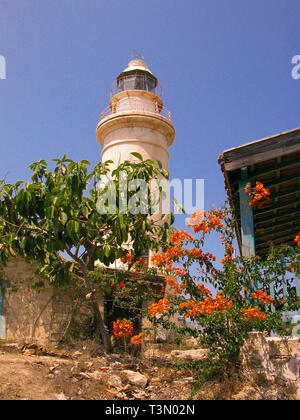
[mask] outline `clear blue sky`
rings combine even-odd
[[[125,68],[135,49],[141,52],[145,60],[164,88],[165,105],[170,109],[177,134],[175,142],[170,151],[170,177],[185,178],[205,178],[205,200],[207,209],[213,203],[220,205],[225,199],[223,179],[217,160],[220,153],[225,149],[300,126],[300,80],[292,80],[292,57],[300,53],[300,0],[50,0],[0,0],[0,54],[7,59],[7,80],[0,80],[0,178],[7,176],[8,182],[29,178],[28,164],[41,158],[49,159],[66,154],[75,159],[87,159],[94,163],[100,160],[100,147],[96,141],[95,130],[101,112],[109,103],[109,89],[116,76]],[[183,220],[179,217],[177,223],[180,228]]]

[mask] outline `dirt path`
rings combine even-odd
[[[11,400],[20,399],[50,400],[58,398],[58,389],[47,377],[49,370],[48,364],[38,358],[34,360],[29,356],[6,354],[0,354],[0,399],[7,399]]]
[[[132,400],[143,399],[147,400],[158,399],[168,400],[175,399],[189,399],[191,394],[191,378],[182,378],[182,374],[173,371],[167,368],[158,368],[152,364],[116,355],[106,355],[95,357],[79,352],[62,357],[57,357],[41,355],[34,350],[30,349],[22,353],[21,349],[5,348],[0,346],[0,400]]]

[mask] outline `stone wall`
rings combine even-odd
[[[37,342],[40,344],[46,344],[47,342],[56,341],[61,338],[72,311],[72,301],[71,297],[68,293],[59,291],[54,287],[45,283],[45,287],[37,288],[34,287],[35,283],[43,281],[35,273],[36,268],[32,265],[27,264],[22,258],[16,258],[8,263],[6,267],[2,268],[2,273],[5,283],[3,310],[6,326],[6,340],[10,341]]]
[[[35,274],[36,267],[26,263],[22,258],[17,258],[12,260],[1,270],[5,285],[3,308],[3,316],[5,323],[5,334],[4,338],[8,341],[31,343],[37,343],[41,345],[59,342],[64,336],[66,329],[72,318],[79,324],[89,317],[92,317],[92,311],[88,302],[84,302],[84,294],[79,305],[74,303],[79,299],[79,292],[69,288],[65,290],[59,290],[45,282],[43,287],[40,288],[34,287],[35,284],[43,281],[39,276]],[[103,298],[100,290],[96,292],[96,298],[100,300]]]
[[[252,332],[244,345],[241,353],[243,370],[249,374],[256,382],[263,381],[272,385],[285,385],[291,387],[291,393],[294,393],[296,398],[300,400],[300,338],[294,337],[266,337],[263,333],[257,332]]]

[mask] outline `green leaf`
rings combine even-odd
[[[90,212],[89,211],[88,206],[87,208],[86,206],[82,208],[82,213],[85,218],[88,218]]]
[[[66,224],[68,219],[68,215],[64,212],[62,212],[59,217],[60,222],[64,225]]]
[[[55,211],[55,207],[53,206],[51,206],[47,208],[45,212],[46,218],[49,219],[53,219]]]
[[[72,236],[73,238],[74,232],[74,222],[73,220],[69,220],[66,225],[67,232],[71,238]]]
[[[110,247],[106,245],[105,247],[104,245],[104,255],[108,258],[110,254]]]
[[[143,161],[143,158],[141,154],[137,152],[133,152],[130,154],[137,158],[141,161]]]
[[[78,221],[74,221],[74,232],[77,233],[78,233],[80,226],[80,225]]]
[[[20,243],[20,248],[23,250],[25,250],[26,246],[26,237],[22,238],[22,239]]]
[[[15,188],[18,188],[22,183],[23,185],[23,181],[19,181],[15,184]]]

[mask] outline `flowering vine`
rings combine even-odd
[[[220,361],[236,360],[240,349],[248,333],[253,330],[281,331],[281,311],[290,300],[283,299],[283,293],[279,280],[287,269],[282,267],[282,253],[274,248],[269,257],[263,260],[259,256],[237,257],[234,245],[235,235],[235,222],[230,206],[226,205],[221,209],[213,208],[210,212],[196,211],[187,222],[187,226],[192,229],[194,235],[184,230],[174,230],[170,237],[169,247],[153,256],[152,261],[159,271],[166,273],[165,287],[166,286],[165,296],[149,306],[148,315],[153,325],[169,325],[171,315],[177,312],[186,320],[194,323],[195,330],[185,324],[181,327],[175,325],[174,328],[181,328],[190,334],[199,336],[203,344],[209,348],[210,359],[215,358]],[[224,258],[222,258],[220,267],[214,255],[204,250],[206,237],[213,232],[219,233],[220,243],[224,250]],[[270,198],[270,192],[258,181],[255,187],[249,193],[251,206],[261,203]],[[291,248],[285,248],[287,262],[287,268],[299,273],[299,258]],[[269,284],[275,280],[273,298],[269,293]],[[260,288],[254,289],[255,283],[260,284]],[[295,240],[299,244],[300,233]],[[289,291],[293,292],[291,284]]]
[[[255,186],[251,189],[251,183],[248,183],[245,188],[245,191],[247,195],[251,198],[249,204],[250,206],[254,206],[256,203],[260,209],[263,205],[264,201],[266,201],[270,200],[270,191],[267,187],[266,189],[263,184],[259,181],[257,181]]]

